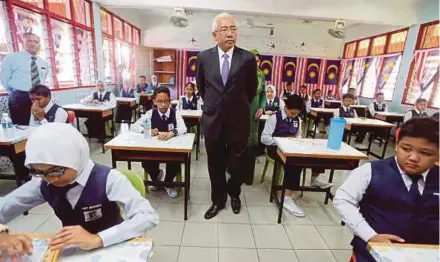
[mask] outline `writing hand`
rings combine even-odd
[[[171,132],[159,132],[158,137],[159,140],[161,140],[165,141],[170,139],[174,136],[173,132],[169,131]]]
[[[159,135],[159,132],[157,128],[155,129],[153,129],[151,130],[152,136],[156,136]]]

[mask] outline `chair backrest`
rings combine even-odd
[[[146,195],[146,190],[145,185],[143,180],[137,173],[130,170],[120,169],[117,170],[120,172],[127,177],[127,178],[136,190],[140,193],[142,197],[145,197]]]
[[[75,112],[73,111],[67,111],[68,115],[67,120],[70,124],[74,124],[75,119],[76,115],[75,117]]]

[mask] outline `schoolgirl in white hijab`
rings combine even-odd
[[[23,213],[45,202],[49,203],[64,226],[49,243],[50,248],[55,250],[70,245],[76,245],[86,250],[109,246],[132,238],[144,235],[158,223],[158,215],[147,200],[142,197],[139,192],[135,190],[126,177],[116,170],[91,162],[88,143],[81,134],[71,125],[62,123],[49,123],[35,129],[29,137],[26,146],[26,159],[25,164],[30,170],[31,180],[0,200],[0,223],[6,223]],[[120,217],[119,205],[123,209],[126,218],[124,222]]]
[[[284,101],[276,96],[276,87],[273,85],[270,85],[266,86],[266,104],[264,109],[264,113],[267,115],[271,115],[275,113],[281,109],[284,108]]]

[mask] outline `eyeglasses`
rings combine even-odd
[[[47,172],[39,171],[41,170],[30,169],[29,172],[30,175],[33,176],[41,178],[50,177],[58,177],[63,175],[66,169],[67,168],[63,168],[56,170]]]
[[[232,32],[230,33],[234,34],[239,30],[235,27],[232,27],[228,28],[224,27],[226,28],[222,28],[216,32],[220,32],[222,34],[227,34],[228,32]]]
[[[156,104],[166,104],[170,103],[170,100],[156,100]]]

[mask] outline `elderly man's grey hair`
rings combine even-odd
[[[212,32],[218,31],[217,30],[217,25],[218,21],[224,18],[231,18],[234,22],[235,24],[235,20],[234,19],[229,13],[224,12],[219,14],[213,19],[212,28]]]

